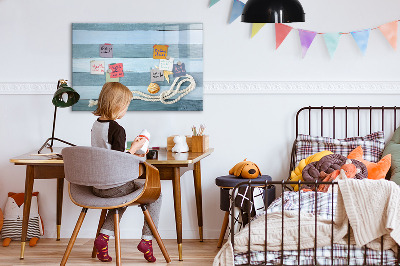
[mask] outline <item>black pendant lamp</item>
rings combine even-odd
[[[253,23],[282,23],[301,22],[305,22],[305,14],[303,8],[301,4],[298,0],[248,0],[243,10],[242,17],[242,22]]]

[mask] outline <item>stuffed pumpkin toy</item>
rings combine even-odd
[[[256,178],[261,175],[261,173],[258,166],[254,163],[250,161],[247,161],[247,157],[244,161],[237,163],[229,172],[230,175],[234,175],[238,177],[240,176],[241,177],[245,178],[252,179]]]
[[[10,242],[13,240],[21,241],[22,226],[24,202],[24,193],[16,193],[10,192],[4,209],[4,215],[3,226],[1,230],[1,234],[3,241],[3,246],[5,247],[9,246]],[[40,217],[38,209],[38,196],[39,192],[33,192],[32,196],[30,213],[28,225],[27,239],[29,239],[29,246],[35,246],[41,235],[43,235],[43,224]]]

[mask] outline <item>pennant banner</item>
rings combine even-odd
[[[364,56],[367,48],[370,33],[370,29],[365,29],[367,30],[357,31],[351,32],[352,35],[357,44],[361,51]]]
[[[209,8],[210,7],[211,7],[215,4],[221,0],[210,0]]]
[[[260,30],[266,23],[253,23],[252,26],[252,31],[251,38],[253,38]]]
[[[310,31],[298,29],[299,32],[300,40],[302,48],[302,58],[304,58],[315,37],[317,33],[317,32]]]
[[[365,55],[368,45],[369,38],[371,30],[379,29],[395,51],[397,48],[398,20],[397,20],[376,27],[359,31],[346,32],[326,33],[317,32],[295,28],[281,23],[275,23],[276,50],[278,49],[288,35],[293,29],[299,31],[300,40],[302,49],[302,58],[304,58],[317,34],[321,34],[323,37],[328,51],[331,58],[333,58],[339,44],[340,38],[343,34],[351,34],[363,55]],[[244,10],[245,4],[242,0],[232,0],[232,7],[229,19],[229,25],[240,17]],[[252,23],[252,28],[251,39],[264,27],[266,23]],[[209,7],[213,6],[221,0],[209,0]]]
[[[394,21],[380,26],[378,27],[380,31],[381,31],[388,41],[395,51],[397,48],[397,39],[398,25],[398,21]]]
[[[275,23],[276,41],[276,49],[278,49],[278,48],[290,32],[292,29],[293,28],[284,24],[279,23]]]
[[[338,33],[325,33],[327,34],[323,34],[324,39],[329,53],[331,57],[332,58],[337,48],[339,41],[340,38],[342,34]]]
[[[243,10],[245,5],[244,3],[238,0],[234,0],[233,3],[231,14],[230,18],[229,23],[231,23],[235,20],[240,16],[241,16]]]

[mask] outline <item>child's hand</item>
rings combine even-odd
[[[133,154],[139,157],[144,157],[148,154],[149,150],[148,148],[145,154],[135,154],[137,153]]]
[[[135,154],[145,143],[147,140],[144,138],[142,138],[136,137],[134,141],[132,142],[131,147],[129,150],[129,151],[131,154]]]

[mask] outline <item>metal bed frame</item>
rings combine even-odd
[[[400,108],[396,107],[371,107],[373,106],[365,107],[338,107],[334,106],[330,107],[310,107],[302,107],[296,114],[296,139],[299,134],[299,128],[301,119],[300,115],[304,111],[308,111],[308,134],[311,135],[312,127],[311,123],[312,121],[312,111],[319,111],[320,119],[320,136],[324,136],[324,117],[327,114],[326,110],[330,110],[332,120],[333,138],[336,138],[336,122],[340,119],[336,119],[337,112],[344,112],[344,121],[341,121],[345,131],[345,137],[348,138],[349,112],[356,112],[357,120],[357,136],[360,136],[360,113],[369,112],[369,132],[372,133],[373,123],[373,114],[380,111],[381,113],[381,130],[385,131],[385,114],[388,111],[393,112],[393,130],[396,130],[397,120],[397,112]],[[291,190],[289,185],[295,184],[300,186],[302,184],[311,185],[315,185],[314,191],[317,192],[318,186],[326,184],[332,185],[332,189],[338,184],[336,181],[328,182],[321,182],[317,181],[313,182],[295,181],[253,181],[251,180],[241,183],[234,187],[231,195],[235,195],[236,190],[240,187],[247,186],[263,188],[265,192],[266,198],[268,198],[268,187],[272,185],[280,186],[282,190],[282,195],[287,190]],[[231,207],[231,224],[230,241],[234,249],[234,219],[235,215],[234,200],[232,196]],[[267,238],[268,226],[267,211],[265,211],[265,236],[264,261],[258,265],[272,265],[267,263]],[[318,265],[316,252],[317,244],[317,215],[315,215],[315,231],[313,264],[307,265]],[[334,261],[333,238],[333,230],[334,218],[333,214],[334,208],[334,193],[332,193],[332,222],[331,255],[332,266]],[[251,239],[251,220],[250,218],[248,223],[249,231],[249,239],[247,251],[247,265],[251,265],[251,251],[250,247]],[[283,262],[284,258],[283,254],[284,248],[284,219],[282,215],[282,234],[280,254],[280,265],[284,265]],[[296,140],[291,153],[290,169],[289,176],[291,171],[296,168],[295,161],[296,156],[295,151]],[[349,224],[347,238],[347,265],[350,265],[350,226]],[[300,263],[300,256],[301,252],[300,245],[301,239],[299,230],[298,236],[297,265],[305,265]],[[383,235],[381,238],[381,248],[380,265],[384,265],[383,256]],[[398,251],[395,265],[400,265],[400,246],[397,245]],[[366,246],[363,246],[364,252],[364,261],[363,265],[367,265],[367,261]],[[317,201],[318,203],[317,193],[315,193],[315,213],[317,213]],[[299,216],[298,225],[300,228],[300,203],[298,212]],[[284,197],[282,197],[282,212],[284,212]],[[299,189],[299,202],[301,202],[301,193]],[[264,202],[265,210],[267,210],[267,201]],[[250,188],[250,199],[253,192]]]

